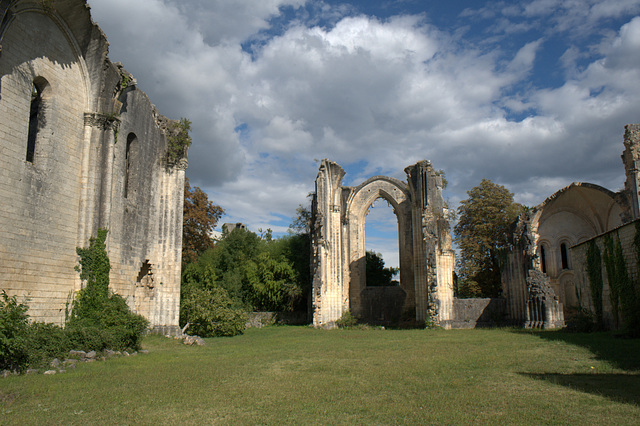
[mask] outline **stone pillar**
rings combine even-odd
[[[640,198],[639,194],[640,188],[640,172],[640,124],[630,124],[625,126],[624,143],[625,149],[621,157],[625,168],[626,181],[625,182],[625,188],[630,204],[631,221],[640,218]]]
[[[316,182],[316,201],[313,243],[315,247],[315,256],[312,287],[313,322],[315,326],[332,327],[340,317],[345,309],[344,303],[343,250],[342,246],[341,205],[341,197],[342,193],[341,184],[345,172],[340,166],[327,160],[323,160],[321,164]]]

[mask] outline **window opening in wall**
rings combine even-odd
[[[147,287],[151,289],[154,287],[153,283],[154,279],[153,278],[152,266],[147,258],[142,265],[140,270],[138,274],[136,282],[143,286]]]
[[[127,138],[125,158],[124,192],[123,192],[124,198],[128,198],[131,192],[132,185],[135,183],[134,169],[134,161],[136,160],[137,152],[137,138],[134,133],[130,133]]]
[[[30,115],[29,120],[28,133],[26,157],[26,161],[33,163],[34,162],[36,142],[39,124],[41,120],[42,110],[42,93],[43,85],[34,81],[32,85],[31,96]]]
[[[540,249],[541,269],[543,273],[546,273],[547,271],[546,260],[545,247],[541,245],[540,248]]]
[[[569,269],[568,255],[566,243],[562,243],[560,246],[561,258],[562,269],[564,270]]]
[[[398,225],[397,218],[390,205],[386,200],[379,198],[370,206],[365,223],[365,243],[366,249],[365,266],[366,286],[399,286],[399,268]]]

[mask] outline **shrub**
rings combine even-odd
[[[20,371],[26,368],[29,360],[26,334],[28,329],[28,323],[27,306],[18,302],[15,296],[9,297],[4,290],[0,295],[0,369],[16,370]]]
[[[236,306],[223,288],[215,287],[208,289],[192,284],[184,287],[180,313],[181,324],[187,325],[187,333],[203,337],[226,336],[232,336],[242,334],[245,329],[248,316],[245,311]]]
[[[53,324],[36,322],[29,326],[26,334],[27,338],[27,349],[29,356],[29,360],[28,364],[31,366],[42,366],[48,363],[51,359],[64,357],[71,348],[69,338],[65,330],[60,326]]]
[[[341,318],[336,321],[336,325],[340,328],[348,328],[353,327],[357,324],[358,320],[351,312],[349,309],[342,314]]]
[[[586,333],[594,331],[596,327],[596,323],[595,319],[594,314],[587,309],[580,307],[578,307],[571,317],[567,321],[566,331],[573,332]]]
[[[139,349],[142,338],[148,327],[148,321],[143,317],[130,311],[126,302],[122,297],[116,294],[112,294],[102,302],[100,314],[94,313],[83,317],[75,316],[67,323],[66,328],[72,347],[100,351],[107,349],[119,350],[130,349]]]

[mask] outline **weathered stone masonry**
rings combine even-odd
[[[315,219],[312,231],[312,271],[313,275],[312,294],[313,322],[316,327],[332,327],[345,311],[349,310],[358,317],[371,319],[371,312],[376,306],[370,306],[371,298],[367,296],[365,269],[365,244],[364,235],[366,214],[376,199],[382,198],[392,205],[398,220],[400,275],[400,290],[403,294],[401,308],[405,315],[423,323],[428,317],[436,324],[449,329],[452,319],[454,253],[451,247],[450,227],[446,219],[447,211],[442,196],[442,180],[427,160],[406,168],[407,183],[389,177],[375,176],[356,187],[342,187],[345,171],[334,162],[323,160],[316,181],[316,188],[312,208]]]
[[[506,256],[502,275],[503,291],[509,320],[514,323],[534,327],[562,327],[565,318],[570,319],[581,309],[595,310],[591,298],[590,285],[586,271],[586,252],[589,241],[594,240],[603,251],[603,240],[607,234],[620,239],[628,269],[634,277],[637,273],[633,240],[635,229],[634,222],[640,220],[639,184],[640,144],[640,124],[630,124],[625,127],[623,161],[626,176],[625,189],[616,193],[594,184],[584,183],[574,183],[556,192],[539,205],[520,217],[514,230],[512,245]],[[603,264],[603,308],[605,325],[614,328],[615,322],[609,297],[610,289]]]
[[[112,267],[111,289],[124,296],[134,310],[148,318],[156,329],[168,332],[178,330],[182,211],[185,158],[175,164],[166,164],[167,132],[170,121],[160,115],[129,73],[108,59],[108,43],[100,28],[92,22],[87,4],[82,0],[30,1],[0,0],[0,162],[0,288],[27,301],[33,320],[61,323],[64,319],[64,308],[70,294],[82,286],[74,267],[77,263],[75,247],[85,245],[100,226],[109,229],[107,244]]]

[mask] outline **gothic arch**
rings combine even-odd
[[[342,187],[342,180],[345,171],[335,163],[323,159],[316,181],[316,190],[313,206],[315,216],[312,239],[313,249],[313,298],[314,326],[332,327],[346,310],[366,320],[371,303],[371,297],[365,297],[366,284],[365,267],[365,225],[367,212],[376,199],[382,198],[390,203],[398,221],[398,228],[400,271],[400,289],[395,295],[403,300],[393,308],[413,317],[419,324],[429,318],[447,327],[451,319],[453,260],[449,224],[445,218],[446,210],[441,192],[442,182],[429,162],[423,161],[405,169],[408,178],[406,183],[391,177],[375,176],[355,187]]]
[[[349,274],[350,278],[349,289],[349,305],[353,313],[361,317],[365,317],[365,311],[371,312],[371,307],[367,307],[362,295],[367,285],[366,281],[365,242],[365,224],[368,211],[375,201],[380,198],[386,200],[392,207],[398,223],[398,241],[400,265],[400,287],[404,293],[397,294],[404,301],[398,301],[398,305],[405,305],[405,309],[415,309],[413,273],[410,260],[412,256],[412,247],[409,242],[411,237],[411,196],[408,190],[407,184],[393,178],[382,176],[375,176],[352,190],[346,203],[346,232],[349,236],[348,247]]]

